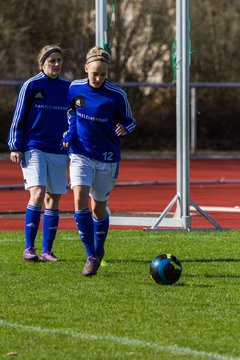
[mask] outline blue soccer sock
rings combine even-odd
[[[83,243],[88,257],[92,256],[96,257],[96,254],[94,244],[94,236],[93,221],[90,210],[87,207],[87,209],[75,211],[74,218],[77,225],[78,230],[80,237],[80,238]]]
[[[106,238],[108,233],[109,223],[109,214],[107,213],[105,217],[99,220],[93,219],[94,227],[94,235],[95,245],[95,249],[97,256],[102,257],[104,256],[104,246]]]
[[[43,236],[42,245],[43,251],[42,249],[42,253],[51,252],[54,240],[57,232],[59,220],[59,210],[57,210],[45,209],[43,220]]]
[[[37,233],[39,226],[41,215],[41,206],[35,206],[28,204],[26,209],[25,220],[25,248],[34,247]]]

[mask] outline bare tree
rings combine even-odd
[[[240,4],[239,0],[233,0],[230,2],[227,0],[199,0],[191,2],[191,34],[192,42],[195,52],[192,58],[192,67],[191,75],[193,81],[237,81],[239,78],[239,64],[237,54],[240,41],[240,24],[239,20],[240,8]]]
[[[36,56],[41,47],[47,44],[56,43],[69,50],[65,67],[73,72],[77,72],[82,67],[79,63],[83,59],[86,47],[94,45],[94,29],[91,27],[94,20],[93,8],[94,10],[94,0],[84,0],[80,1],[72,0],[51,0],[50,2],[45,0],[40,1],[34,0],[2,0],[0,3],[0,39],[1,43],[0,54],[1,67],[0,74],[3,77],[23,78],[28,76],[36,71]]]

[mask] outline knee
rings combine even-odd
[[[92,214],[95,219],[98,220],[102,219],[106,216],[107,212],[106,209],[100,209],[94,208],[96,209],[92,210]]]
[[[97,220],[103,219],[106,216],[107,212],[106,208],[107,204],[107,201],[97,201],[93,199],[92,199],[91,203],[92,209],[92,213],[93,217]]]
[[[46,208],[54,210],[54,209],[58,209],[59,207],[59,203],[61,195],[59,195],[47,193],[46,192],[44,200],[45,206]]]
[[[35,187],[30,189],[30,202],[32,205],[41,206],[43,204],[45,193],[45,188],[41,187]]]

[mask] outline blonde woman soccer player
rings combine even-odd
[[[30,193],[30,198],[26,208],[25,221],[25,247],[23,255],[24,259],[30,261],[39,260],[35,248],[35,240],[39,226],[42,205],[45,204],[43,223],[42,253],[40,257],[41,261],[58,261],[59,259],[53,254],[52,249],[58,226],[59,218],[59,203],[61,195],[67,192],[67,173],[68,157],[61,143],[62,135],[67,128],[68,91],[70,82],[60,76],[63,58],[62,49],[56,45],[48,45],[41,49],[38,57],[39,73],[26,81],[20,89],[9,134],[8,143],[11,161],[21,164],[25,187]]]
[[[107,79],[110,55],[101,48],[95,46],[87,53],[85,70],[88,75],[86,79],[73,81],[69,89],[69,129],[63,140],[63,145],[69,149],[70,155],[70,170],[71,186],[74,192],[75,220],[80,237],[85,247],[87,258],[83,271],[84,276],[95,275],[104,256],[104,244],[107,236],[109,224],[109,216],[106,210],[107,202],[110,192],[114,186],[117,178],[120,158],[120,138],[132,132],[136,125],[136,121],[132,116],[126,93]],[[91,211],[89,207],[89,193],[91,197]]]

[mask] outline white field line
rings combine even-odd
[[[143,347],[162,351],[179,355],[187,355],[193,357],[208,359],[221,360],[240,360],[240,357],[234,357],[226,355],[222,355],[215,353],[205,352],[183,347],[179,347],[176,345],[162,345],[158,343],[135,339],[131,339],[126,337],[120,337],[108,335],[96,335],[78,332],[66,329],[60,329],[48,328],[36,326],[28,326],[9,322],[4,320],[0,320],[0,326],[7,328],[13,328],[19,330],[30,332],[36,332],[49,334],[54,335],[62,335],[78,339],[108,342],[115,343],[122,345],[137,347]]]

